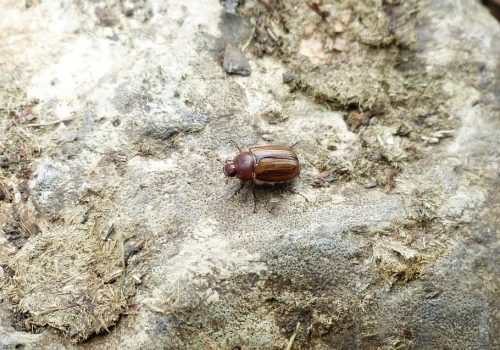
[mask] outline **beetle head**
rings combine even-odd
[[[234,177],[236,174],[237,173],[235,165],[232,163],[227,163],[229,164],[225,164],[223,170],[225,176],[230,177]]]

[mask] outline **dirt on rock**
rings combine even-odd
[[[249,0],[182,4],[174,1],[67,2],[5,2],[6,15],[0,22],[0,173],[0,347],[33,349],[345,349],[492,348],[499,347],[499,230],[499,80],[500,28],[480,2],[426,1],[312,1]],[[251,192],[245,190],[228,202],[236,182],[225,187],[219,159],[231,159],[236,154],[231,138],[244,147],[269,143],[295,146],[303,168],[294,186],[310,200],[284,192],[281,187],[257,188],[257,214],[252,214]],[[231,45],[243,60],[243,76],[228,74],[223,50]]]

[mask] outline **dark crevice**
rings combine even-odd
[[[482,4],[487,7],[492,15],[499,21],[500,21],[500,1],[498,0],[481,0]]]

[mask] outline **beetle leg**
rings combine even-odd
[[[288,187],[287,188],[286,186],[285,191],[295,194],[297,194],[301,196],[305,199],[306,202],[310,202],[309,201],[304,195],[292,188]]]
[[[257,212],[256,203],[256,198],[255,183],[252,182],[252,191],[254,203],[254,208],[253,212],[255,213]]]
[[[242,181],[240,182],[240,186],[237,188],[233,194],[229,199],[231,199],[235,196],[242,190],[245,185],[245,183],[246,182]]]

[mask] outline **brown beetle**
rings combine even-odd
[[[248,149],[248,151],[243,151],[234,140],[230,140],[238,149],[240,153],[231,161],[225,163],[223,169],[225,177],[237,177],[241,182],[238,188],[230,198],[232,198],[242,190],[247,180],[252,182],[252,190],[254,201],[254,212],[256,212],[256,205],[255,184],[274,184],[290,182],[298,176],[300,172],[300,166],[297,155],[292,148],[284,146],[273,145],[259,146],[255,146]],[[286,191],[301,195],[301,194],[287,187]],[[307,198],[302,195],[305,199],[307,202]]]

